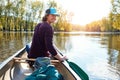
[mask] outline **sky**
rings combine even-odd
[[[84,25],[89,23],[93,21],[102,19],[104,17],[108,17],[109,13],[111,9],[111,6],[110,1],[112,0],[54,0],[57,2],[61,5],[63,9],[65,9],[69,12],[73,12],[74,14],[73,19],[72,17],[72,22],[73,24],[77,24]]]

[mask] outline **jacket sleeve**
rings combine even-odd
[[[46,29],[45,38],[45,42],[47,50],[54,56],[58,54],[57,53],[53,45],[53,31],[51,27],[50,27]]]

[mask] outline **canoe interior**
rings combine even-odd
[[[14,60],[12,60],[8,63],[9,65],[10,66],[7,65],[6,67],[2,68],[3,70],[2,69],[0,73],[2,73],[2,75],[0,75],[0,80],[24,80],[24,78],[32,73],[33,71],[25,61],[25,63],[21,62],[14,62]],[[74,76],[66,67],[66,66],[59,62],[57,63],[53,63],[57,69],[63,76],[65,80],[77,80]],[[24,57],[25,58],[26,57],[26,53],[25,53],[22,55],[18,57]],[[3,71],[5,72],[2,72]]]

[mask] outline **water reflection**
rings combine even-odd
[[[86,73],[88,73],[90,80],[120,80],[120,35],[118,34],[109,34],[99,33],[95,34],[91,33],[55,33],[54,38],[54,42],[59,49],[65,54],[67,55],[70,61],[74,62],[80,66]],[[20,49],[26,44],[31,41],[33,33],[29,33],[23,32],[22,33],[18,32],[17,33],[13,32],[9,33],[10,32],[0,32],[0,62],[1,62],[16,52]]]
[[[117,35],[109,35],[109,40],[108,51],[109,59],[108,57],[108,62],[111,66],[110,67],[110,71],[115,73],[120,76],[120,35],[116,34]]]
[[[0,32],[0,56],[1,54],[0,58],[0,62],[1,62],[6,59],[13,54],[23,47],[26,43],[30,42],[31,40],[32,33],[27,34],[29,33],[25,33],[15,32],[17,33],[13,32]]]
[[[81,34],[77,33],[79,34],[60,33],[59,34],[55,34],[55,43],[59,48],[59,49],[69,56],[69,59],[77,64],[89,74],[90,78],[90,80],[120,80],[120,47],[120,35],[118,34]]]
[[[66,51],[72,49],[71,41],[70,36],[70,34],[67,34],[61,33],[59,34],[55,34],[54,39],[54,43],[57,44],[55,45],[60,47],[58,48],[64,52],[68,52]]]

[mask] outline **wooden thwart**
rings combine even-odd
[[[29,58],[24,58],[16,57],[14,58],[15,62],[23,62],[23,63],[27,61],[35,61],[37,59]],[[50,59],[51,63],[57,63],[61,61],[57,60],[51,60]]]

